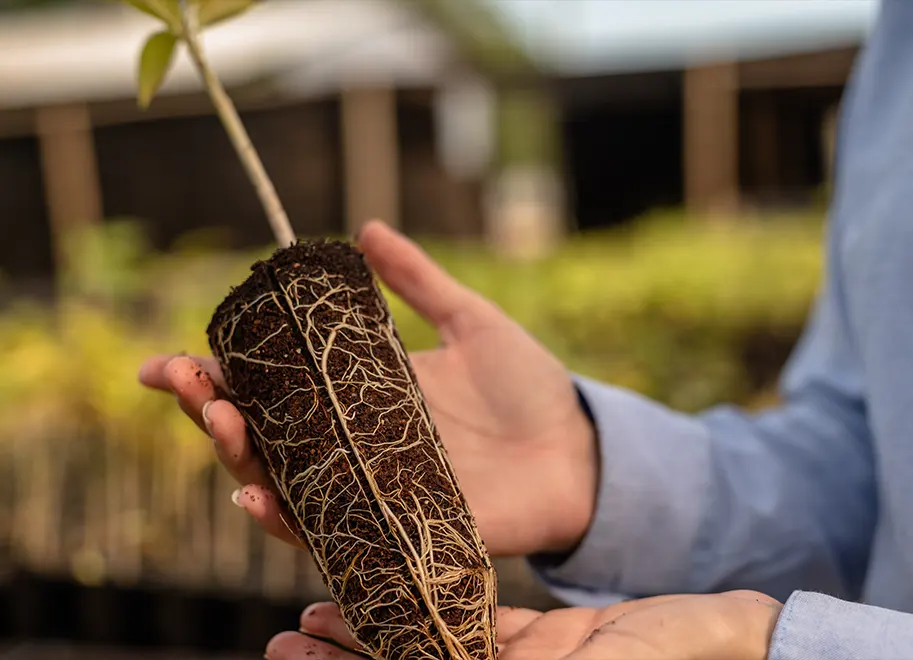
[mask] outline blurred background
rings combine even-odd
[[[421,241],[457,277],[495,300],[576,371],[645,393],[678,409],[692,412],[725,400],[757,409],[776,400],[776,377],[798,338],[818,285],[837,111],[853,61],[878,7],[868,0],[270,0],[206,34],[205,49],[236,102],[300,236],[347,236],[368,217],[381,217]],[[207,351],[205,331],[211,312],[254,261],[273,250],[264,216],[191,65],[182,55],[152,108],[140,112],[134,97],[138,49],[157,24],[130,7],[111,2],[0,0],[0,619],[0,658],[259,657],[270,634],[296,626],[300,608],[327,595],[307,555],[265,537],[229,501],[233,485],[215,464],[210,444],[167,397],[142,390],[136,381],[137,366],[151,352]],[[517,561],[498,562],[502,602],[544,608],[554,604]],[[431,347],[437,340],[423,322],[393,298],[394,313],[408,349]]]

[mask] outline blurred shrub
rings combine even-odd
[[[483,250],[432,245],[428,248],[460,280],[490,296],[561,358],[574,371],[636,390],[681,410],[694,411],[722,400],[756,406],[768,401],[782,365],[801,332],[820,280],[822,224],[817,217],[741,218],[731,225],[716,225],[672,215],[648,216],[632,229],[578,236],[552,257],[536,263],[515,264],[499,261]],[[393,300],[394,313],[410,348],[434,346],[434,337],[405,306]]]
[[[281,568],[283,588],[295,589],[286,569],[247,533],[247,519],[222,516],[220,506],[232,508],[214,465],[212,447],[178,409],[172,397],[146,391],[135,382],[138,365],[150,354],[160,352],[207,352],[205,329],[216,305],[270,249],[246,253],[223,251],[217,235],[191,235],[169,254],[152,254],[137,223],[122,220],[73,242],[79,258],[62,280],[57,304],[24,299],[0,312],[0,554],[7,548],[34,570],[67,570],[84,583],[136,579],[140,572],[168,581],[204,580],[215,569],[225,584],[259,580],[255,562]],[[427,248],[459,280],[489,296],[577,372],[634,389],[682,410],[695,410],[723,400],[754,406],[768,402],[779,369],[800,332],[819,281],[821,224],[816,218],[740,219],[727,227],[669,215],[646,218],[631,229],[575,237],[549,258],[535,262],[513,263],[497,258],[480,244],[425,242]],[[408,349],[432,348],[438,342],[432,330],[398,299],[390,297],[394,315]]]
[[[722,400],[751,404],[767,393],[803,325],[819,281],[821,223],[813,218],[743,219],[725,227],[669,215],[645,219],[632,230],[577,236],[551,257],[530,264],[500,261],[482,246],[426,242],[426,247],[459,279],[492,298],[577,372],[626,386],[684,410],[695,410]],[[146,392],[135,383],[140,361],[153,352],[207,351],[205,329],[212,311],[231,286],[241,282],[253,260],[267,256],[269,248],[255,253],[211,252],[193,246],[165,255],[150,254],[137,227],[124,221],[87,241],[84,267],[67,282],[66,296],[54,307],[24,301],[0,314],[0,418],[5,442],[51,433],[57,438],[96,436],[143,451],[142,446],[171,442],[198,468],[210,460],[210,449],[169,398]],[[390,300],[405,343],[410,350],[433,347],[437,341],[431,329],[398,299]]]

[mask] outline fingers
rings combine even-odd
[[[300,618],[300,628],[302,632],[311,634],[329,639],[347,648],[357,648],[358,644],[351,635],[342,617],[339,608],[333,603],[326,602],[314,604],[305,609]]]
[[[267,646],[265,656],[269,660],[363,660],[364,656],[348,652],[327,643],[296,632],[284,632],[272,638]]]
[[[171,360],[165,365],[162,373],[168,388],[176,395],[181,408],[201,429],[206,430],[202,415],[203,405],[215,399],[215,386],[212,378],[198,361],[190,357],[180,356]]]
[[[437,328],[446,341],[447,335],[453,337],[491,308],[484,304],[484,299],[462,285],[450,275],[414,242],[379,221],[371,221],[366,224],[359,235],[359,244],[368,262],[382,280],[408,304]]]
[[[560,658],[573,651],[588,632],[592,630],[596,610],[584,608],[567,608],[549,611],[534,619],[525,626],[514,632],[507,641],[502,641],[499,635],[498,643],[503,649],[499,656],[499,660],[531,660],[535,658]]]
[[[226,400],[206,401],[202,408],[201,415],[206,432],[212,437],[218,458],[231,475],[241,484],[257,484],[269,486],[271,482],[265,467],[256,453],[247,435],[245,421],[235,406]]]
[[[241,484],[251,483],[269,485],[269,478],[246,433],[246,425],[239,411],[228,401],[216,398],[221,379],[221,373],[215,360],[180,356],[156,356],[146,361],[140,371],[140,381],[149,386],[173,392],[177,397],[180,408],[205,432],[212,437],[219,459],[232,476]]]
[[[167,380],[164,375],[165,366],[173,359],[179,356],[175,354],[163,354],[150,357],[141,365],[139,373],[139,381],[144,385],[151,388],[170,391],[170,387]]]
[[[579,653],[602,649],[605,641],[604,635],[612,634],[624,636],[626,630],[621,626],[616,626],[625,616],[641,610],[645,610],[688,597],[684,595],[670,595],[624,602],[604,609],[580,608],[565,608],[542,613],[530,610],[511,608],[498,608],[498,632],[499,660],[537,660],[544,657],[555,658],[577,659]],[[590,655],[582,655],[586,660],[590,660]],[[622,654],[614,657],[627,657]]]
[[[224,467],[239,483],[247,485],[232,495],[233,501],[251,515],[265,531],[288,543],[301,547],[302,543],[290,530],[282,516],[289,517],[273,490],[273,482],[247,436],[245,423],[239,411],[228,401],[216,398],[216,388],[224,385],[218,365],[215,359],[162,355],[146,360],[140,371],[140,381],[147,386],[172,392],[176,395],[180,407],[201,429],[212,437],[217,456]]]
[[[538,619],[543,616],[542,612],[529,609],[513,607],[499,607],[497,617],[497,641],[499,645],[508,643],[522,630]]]
[[[300,548],[305,544],[290,530],[291,515],[287,513],[272,489],[265,485],[251,484],[235,491],[232,495],[233,502],[252,516],[267,533]]]
[[[246,434],[246,426],[239,412],[229,401],[215,400],[204,404],[202,414],[204,425],[213,439],[217,455],[223,466],[240,484],[247,484],[233,495],[233,501],[251,515],[265,531],[288,543],[299,546],[301,542],[290,530],[285,521],[291,519],[273,489],[273,481]]]
[[[301,634],[284,633],[273,638],[268,646],[266,655],[269,660],[297,660],[306,658],[316,660],[360,660],[369,657],[355,650],[358,646],[349,632],[336,605],[332,603],[316,603],[305,609],[300,618]]]
[[[205,403],[216,398],[218,389],[225,390],[224,378],[217,362],[214,358],[203,358],[180,355],[159,355],[148,359],[140,368],[139,379],[142,384],[148,387],[171,392],[177,395],[180,407],[201,429],[206,430],[202,418],[202,408]]]
[[[147,359],[140,368],[139,379],[142,384],[148,387],[161,390],[170,391],[170,386],[165,375],[165,367],[174,359],[187,356],[176,354],[162,354]],[[198,363],[209,375],[217,387],[227,389],[222,372],[217,360],[212,357],[199,357],[195,356],[190,358]]]

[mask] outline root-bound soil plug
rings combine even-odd
[[[314,241],[279,249],[270,260],[254,264],[252,275],[219,306],[207,331],[212,349],[222,365],[229,388],[293,518],[289,525],[309,548],[351,632],[368,653],[380,660],[494,660],[496,576],[426,405],[384,299],[359,251],[343,242]]]

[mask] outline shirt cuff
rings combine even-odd
[[[576,376],[575,383],[595,426],[600,448],[601,462],[600,481],[593,521],[580,545],[566,558],[535,556],[528,560],[536,576],[559,598],[569,603],[592,605],[615,602],[622,597],[687,590],[695,544],[707,505],[710,463],[709,434],[706,427],[692,417],[676,413],[637,394]]]
[[[913,615],[876,607],[840,600],[824,594],[798,591],[789,597],[780,615],[772,637],[768,660],[890,660],[910,660],[913,656]]]

